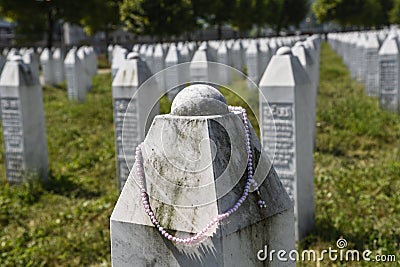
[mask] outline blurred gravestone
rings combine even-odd
[[[147,86],[152,90],[138,90],[141,85],[152,75],[146,63],[142,61],[137,53],[133,52],[129,54],[125,63],[118,71],[112,83],[114,115],[114,120],[116,147],[117,173],[118,179],[118,187],[121,191],[129,175],[129,169],[127,163],[129,157],[134,157],[134,152],[137,145],[143,140],[153,117],[159,113],[158,99],[161,95],[155,83],[151,86]],[[129,129],[123,137],[123,125]],[[130,145],[123,147],[123,141]],[[127,109],[130,102],[131,109]],[[155,80],[151,79],[150,82]]]
[[[64,67],[63,63],[64,59],[60,48],[56,48],[54,51],[52,56],[53,60],[54,79],[55,84],[60,84],[65,79],[64,74]]]
[[[84,75],[85,75],[82,63],[80,59],[77,54],[76,48],[72,48],[68,53],[66,57],[64,62],[66,78],[68,99],[75,100],[80,102],[84,102],[86,98],[86,88],[85,79]]]
[[[257,45],[257,43],[253,40],[248,47],[245,55],[246,61],[247,71],[247,75],[251,81],[252,81],[256,84],[257,84],[259,79],[258,74],[259,74],[258,67],[258,63],[259,53]],[[254,89],[255,87],[251,85],[253,84],[248,80],[248,88],[250,88]]]
[[[394,112],[400,112],[399,109],[399,49],[397,40],[397,36],[393,35],[394,34],[388,36],[384,43],[382,45],[379,51],[379,90],[380,104],[382,109],[388,110]]]
[[[44,84],[50,85],[54,85],[55,83],[55,76],[53,62],[51,51],[48,48],[44,48],[40,56],[40,61],[42,69],[44,81]]]
[[[0,80],[1,111],[5,158],[7,181],[11,183],[20,183],[27,177],[37,177],[47,181],[48,171],[48,162],[43,100],[42,89],[39,81],[39,77],[34,75],[30,67],[23,63],[21,56],[13,56],[6,64],[1,75]]]
[[[26,64],[31,68],[32,74],[33,76],[38,77],[39,77],[39,60],[37,55],[32,48],[25,51],[25,52],[22,56],[22,58],[25,64]]]
[[[273,164],[290,197],[294,202],[296,223],[295,221],[296,239],[301,240],[314,228],[314,196],[313,163],[313,129],[311,123],[311,100],[312,86],[307,74],[297,57],[293,56],[289,47],[281,47],[272,58],[259,84],[260,91],[267,99],[272,110],[276,129],[276,148]],[[261,133],[264,149],[273,151],[274,147],[270,147],[275,143],[270,141],[274,136],[273,132],[275,128],[270,124],[271,118],[268,117],[267,106],[264,98],[260,97]]]
[[[379,42],[377,37],[375,34],[371,34],[368,36],[368,40],[365,45],[366,61],[366,75],[365,88],[367,95],[372,96],[379,96],[379,59],[378,55],[379,49]]]
[[[217,51],[217,61],[222,64],[229,66],[230,65],[229,60],[229,56],[227,47],[225,43],[226,42],[222,42]],[[231,69],[227,67],[223,67],[225,68],[219,68],[219,79],[222,85],[226,85],[231,84],[232,77],[231,73]]]
[[[165,73],[165,78],[166,90],[168,90],[168,97],[171,102],[179,91],[179,88],[174,88],[175,85],[179,84],[179,77],[178,68],[169,68],[176,65],[180,63],[179,56],[176,45],[175,44],[171,44],[169,50],[165,59],[165,68],[168,69]]]

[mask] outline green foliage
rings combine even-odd
[[[387,25],[389,22],[389,13],[393,6],[393,0],[321,0],[317,0],[312,7],[315,15],[319,22],[335,21],[344,26],[350,25],[365,26],[374,26]]]
[[[400,24],[400,1],[398,0],[394,0],[393,3],[393,7],[390,12],[389,14],[390,22],[393,23]]]
[[[112,30],[115,30],[120,23],[119,10],[119,6],[122,2],[122,0],[87,0],[82,2],[82,6],[79,8],[86,10],[82,15],[79,21],[85,28],[85,30],[88,34],[92,35],[98,32],[103,31],[107,33]]]
[[[336,247],[336,240],[343,236],[349,243],[349,248],[357,249],[361,251],[366,249],[373,250],[373,255],[380,254],[397,254],[398,259],[400,255],[400,179],[400,116],[381,110],[377,99],[366,96],[364,87],[351,80],[349,73],[340,59],[325,43],[322,48],[321,74],[319,90],[317,114],[317,144],[314,156],[315,169],[316,231],[300,244],[300,248],[320,250]],[[360,266],[360,262],[347,262],[345,266]],[[363,261],[363,266],[377,266],[373,262],[369,264]],[[315,266],[314,262],[309,265],[304,263],[299,266]],[[332,262],[326,261],[324,266],[331,266]],[[387,266],[398,266],[395,264]]]
[[[143,34],[160,37],[160,38],[171,35],[178,35],[194,28],[195,20],[190,0],[129,0],[124,0],[120,7],[121,20],[125,23],[126,28],[138,35]]]
[[[307,14],[309,10],[309,0],[268,0],[266,8],[269,12],[265,19],[266,19],[266,23],[274,28],[277,34],[279,34],[280,30],[291,25],[297,25],[304,19]]]

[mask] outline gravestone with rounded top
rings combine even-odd
[[[140,86],[152,75],[146,63],[141,60],[138,53],[130,52],[125,63],[118,71],[112,83],[112,87],[114,114],[114,120],[116,147],[117,173],[119,191],[123,188],[129,173],[127,162],[128,158],[134,156],[133,153],[138,143],[142,142],[149,127],[149,123],[155,115],[159,114],[159,107],[158,100],[161,95],[153,78],[149,80],[153,86],[146,86],[152,90],[139,90]],[[129,143],[129,147],[123,147],[123,138]],[[123,137],[123,125],[129,129]],[[130,102],[131,109],[127,109]]]
[[[399,62],[399,49],[396,35],[390,34],[384,42],[381,47],[379,51],[379,91],[380,105],[382,109],[388,110],[396,113],[400,112],[399,107],[399,77],[400,73]]]
[[[259,87],[261,91],[260,100],[261,131],[262,141],[266,150],[273,150],[270,139],[276,138],[276,147],[273,164],[290,197],[294,202],[296,223],[295,221],[296,239],[301,240],[314,228],[314,194],[313,171],[313,128],[311,124],[312,86],[308,76],[297,57],[293,55],[289,47],[281,47],[272,58],[260,82]],[[272,111],[276,129],[276,135],[274,135],[274,128],[271,124],[265,101],[265,96]]]
[[[240,41],[241,40],[236,40],[233,44],[233,45],[231,49],[231,57],[232,67],[233,67],[240,71],[243,71],[243,63],[244,59],[243,58],[242,45]]]
[[[37,73],[32,72],[30,67],[22,62],[22,56],[14,56],[7,61],[1,74],[0,81],[0,96],[2,125],[7,181],[11,183],[20,183],[27,178],[40,178],[47,181],[48,173],[48,162],[43,99],[42,90]]]
[[[185,266],[294,266],[295,262],[262,261],[257,258],[258,252],[264,248],[289,251],[295,248],[293,206],[274,169],[265,155],[251,124],[248,133],[240,112],[230,111],[223,96],[215,89],[202,83],[186,87],[174,99],[170,114],[156,116],[141,148],[143,158],[136,161],[124,188],[121,193],[110,219],[111,239],[111,254],[113,266]],[[249,190],[246,184],[249,149],[254,153],[252,159],[256,168],[254,179],[258,181],[260,195],[267,203],[266,208],[262,208],[257,205],[258,196],[255,192],[243,193]],[[148,203],[144,208],[142,201],[145,194],[149,194]],[[151,207],[152,211],[149,216],[145,211]],[[145,181],[137,183],[140,177],[145,177]],[[140,190],[139,183],[147,186]],[[152,222],[159,221],[158,226],[154,226]],[[248,137],[251,143],[247,144]],[[167,235],[173,233],[174,237]]]

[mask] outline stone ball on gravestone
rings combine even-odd
[[[204,84],[196,84],[187,87],[180,92],[175,98],[172,104],[171,109],[171,114],[181,116],[196,116],[219,115],[228,114],[229,112],[224,96],[216,89],[214,87]]]
[[[280,48],[279,48],[276,53],[276,55],[292,55],[292,53],[291,48],[285,46]]]

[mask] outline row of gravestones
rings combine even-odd
[[[158,98],[170,89],[166,84],[173,87],[182,82],[190,83],[203,82],[228,77],[227,73],[210,71],[210,61],[224,59],[222,63],[234,66],[249,72],[251,60],[242,65],[238,64],[240,56],[235,59],[233,47],[244,47],[241,40],[232,41],[230,49],[226,42],[203,42],[197,47],[193,44],[150,45],[134,46],[130,53],[124,48],[115,45],[110,51],[112,55],[114,112],[118,183],[121,194],[111,217],[112,262],[117,266],[144,266],[156,261],[162,266],[190,265],[225,266],[280,266],[282,262],[259,262],[254,254],[265,245],[288,250],[294,249],[294,240],[304,238],[314,227],[313,147],[315,140],[315,112],[319,79],[320,39],[317,35],[300,41],[289,40],[268,57],[264,57],[253,45],[264,40],[248,40],[247,50],[240,48],[244,55],[251,55],[258,66],[265,66],[263,73],[252,77],[254,83],[259,83],[260,92],[261,142],[253,135],[254,151],[275,150],[273,166],[269,172],[269,159],[259,157],[262,177],[269,176],[261,187],[268,191],[270,199],[266,212],[254,221],[243,219],[254,211],[251,207],[226,225],[214,236],[210,235],[212,248],[206,248],[202,252],[178,246],[168,241],[162,241],[163,236],[170,240],[175,238],[159,225],[168,224],[168,229],[181,233],[195,233],[208,219],[199,219],[199,214],[216,215],[214,211],[222,211],[227,204],[218,200],[211,209],[188,209],[162,202],[163,197],[182,193],[178,188],[172,189],[160,179],[167,177],[187,177],[188,172],[177,171],[173,161],[182,154],[182,148],[197,147],[201,140],[218,141],[197,125],[204,125],[204,119],[198,116],[203,113],[220,115],[211,110],[221,111],[212,104],[197,107],[206,100],[197,97],[214,93],[200,93],[200,89],[187,88],[173,100],[171,115],[158,116]],[[183,50],[185,54],[192,55],[186,77],[181,80],[170,81],[172,76],[167,69],[163,78],[148,79],[152,74],[163,70],[157,67],[160,51],[165,49],[167,59],[174,52],[174,59],[179,59],[179,51]],[[140,173],[149,179],[159,179],[153,184],[146,180],[147,188],[157,197],[149,199],[137,180]],[[149,156],[142,159],[135,158],[137,145],[143,142]],[[180,200],[198,200],[202,195],[189,191],[188,195],[176,197]],[[203,172],[192,174],[189,180],[200,181],[205,177]],[[176,114],[183,115],[173,109],[187,112],[188,122],[181,117],[175,122]],[[177,102],[186,99],[192,106],[179,109]],[[218,169],[207,173],[212,176],[221,173],[222,166],[213,166]],[[181,129],[188,129],[178,135],[169,129]],[[149,210],[150,203],[157,208],[146,215],[145,209]],[[143,170],[137,169],[139,163],[146,162]],[[241,145],[241,134],[233,142]],[[260,238],[254,237],[251,231],[260,232]],[[191,243],[190,239],[183,239],[178,242]],[[200,149],[202,155],[207,155],[207,150]],[[163,152],[171,156],[163,159]],[[229,258],[232,253],[241,256]],[[156,216],[161,217],[160,223],[156,220]],[[237,156],[245,161],[246,156]],[[217,123],[225,125],[223,119]],[[195,253],[191,257],[184,253]],[[208,196],[211,191],[202,192]],[[143,198],[145,208],[140,204]],[[186,139],[182,137],[188,131]],[[165,64],[171,61],[164,59]],[[280,183],[275,181],[279,177]],[[186,182],[174,180],[178,183]],[[294,203],[294,217],[292,207]]]
[[[266,96],[272,110],[272,115],[276,125],[276,135],[264,102],[264,98],[260,96],[261,131],[263,147],[270,150],[268,139],[276,137],[276,150],[273,167],[260,175],[269,177],[266,184],[261,184],[271,198],[266,212],[255,221],[239,221],[229,232],[231,238],[237,238],[241,230],[262,220],[255,229],[264,229],[266,222],[274,236],[266,235],[267,242],[278,244],[274,240],[285,239],[283,249],[294,248],[291,233],[296,231],[296,238],[300,239],[313,227],[313,166],[312,151],[314,135],[316,90],[317,90],[317,75],[313,75],[312,66],[318,66],[319,58],[319,37],[313,36],[291,48],[286,46],[279,49],[269,62],[259,83],[261,93]],[[38,175],[45,179],[47,174],[47,155],[42,91],[37,72],[24,63],[20,55],[14,54],[7,60],[0,78],[1,111],[6,158],[7,179],[11,182],[20,182],[23,177],[29,173]],[[126,58],[124,62],[119,68],[113,80],[113,91],[117,152],[118,177],[121,188],[129,173],[127,164],[134,162],[135,148],[137,144],[145,139],[145,134],[150,127],[150,123],[158,112],[158,106],[154,104],[165,91],[158,86],[159,79],[146,81],[151,75],[151,71],[147,63],[141,59],[139,53],[132,52]],[[117,253],[125,253],[128,245],[123,238],[132,238],[127,232],[127,227],[132,230],[134,225],[146,225],[149,221],[141,221],[136,215],[135,205],[129,207],[129,211],[121,212],[121,204],[117,204],[111,220],[113,251],[113,260],[123,259]],[[198,66],[195,54],[211,53],[208,44],[201,44],[195,52],[190,65],[192,81],[207,81],[208,77],[198,77],[197,73],[203,71],[195,67],[193,71],[192,65]],[[132,188],[125,186],[118,203],[122,203],[132,198]],[[175,149],[180,147],[173,140],[171,146],[167,149],[171,155],[180,154]],[[252,144],[258,153],[263,150],[253,134]],[[295,219],[291,220],[293,213],[290,199],[282,189],[286,189],[295,205]],[[168,219],[174,218],[173,211],[161,214]],[[136,90],[147,82],[147,90]],[[190,116],[190,121],[199,119],[199,116]],[[263,166],[270,165],[265,157]],[[188,228],[180,228],[176,226],[178,230],[188,231]],[[247,243],[251,242],[251,236],[247,235]],[[154,240],[144,245],[151,247]],[[276,182],[277,177],[281,177],[281,183]],[[196,147],[194,140],[190,147]],[[238,138],[234,143],[242,143]],[[117,216],[125,216],[123,220]],[[122,146],[123,142],[128,145]]]
[[[329,33],[328,40],[332,48],[342,57],[344,62],[350,71],[352,78],[365,85],[365,91],[367,95],[379,98],[381,108],[387,110],[400,114],[400,84],[399,80],[400,76],[400,61],[399,36],[400,32],[396,30],[383,30],[379,31],[354,32],[346,33]]]
[[[91,83],[91,78],[97,71],[97,63],[92,49],[88,47],[83,47],[77,50],[71,49],[64,60],[60,49],[56,48],[53,52],[46,48],[41,51],[40,57],[34,49],[5,49],[0,57],[0,93],[2,129],[4,144],[6,171],[7,181],[11,183],[21,183],[25,177],[35,176],[47,180],[48,165],[47,148],[42,89],[39,77],[39,61],[42,68],[44,83],[54,85],[62,82],[66,74],[68,90],[68,95],[70,99],[84,100],[85,93]],[[75,91],[83,91],[82,95]]]
[[[66,80],[67,86],[67,90],[69,99],[84,102],[85,100],[87,90],[91,91],[93,76],[97,74],[97,57],[92,47],[83,46],[78,49],[74,48],[68,51],[66,58],[60,48],[49,49],[47,48],[34,50],[33,48],[28,49],[22,48],[18,50],[16,48],[6,49],[3,50],[4,57],[0,57],[0,69],[3,67],[7,59],[16,55],[21,55],[24,63],[30,66],[33,73],[37,76],[39,76],[39,70],[41,67],[43,78],[42,84],[52,85],[56,85]]]
[[[164,69],[177,64],[193,61],[205,61],[221,63],[232,67],[240,71],[245,72],[253,82],[257,85],[270,59],[275,53],[278,48],[284,45],[291,46],[297,41],[302,40],[302,35],[297,37],[277,38],[265,39],[267,38],[203,42],[199,46],[194,42],[178,43],[150,44],[134,45],[131,51],[139,53],[142,59],[145,60],[153,74],[157,73]],[[124,61],[129,53],[128,49],[115,45],[108,48],[110,61],[112,66],[112,72],[114,77],[119,67]],[[158,84],[162,89],[169,88],[171,79],[167,79],[163,73],[158,74]],[[220,81],[227,84],[231,83],[231,77],[229,72],[219,76]],[[182,68],[182,73],[177,74],[175,79],[186,80],[190,74]],[[216,74],[209,70],[207,71],[195,71],[197,75],[204,76]],[[172,91],[170,98],[172,100],[177,91]]]

